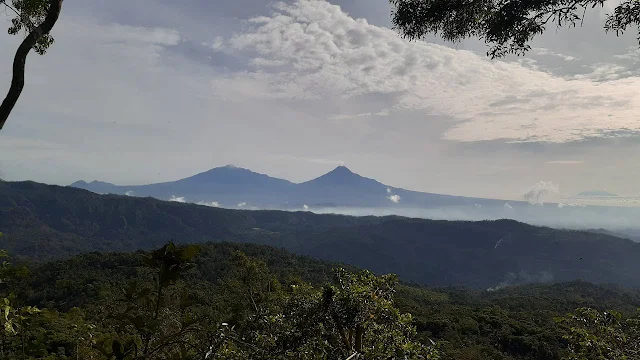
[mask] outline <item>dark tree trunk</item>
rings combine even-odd
[[[364,329],[362,325],[360,324],[356,326],[355,343],[355,349],[354,349],[357,353],[361,353],[362,349],[362,342],[364,333]]]
[[[1,130],[18,100],[24,87],[26,58],[30,51],[41,37],[49,33],[57,21],[62,7],[63,0],[49,0],[49,6],[45,20],[38,26],[32,30],[22,42],[18,48],[15,55],[13,65],[13,75],[11,85],[8,93],[0,106],[0,128]]]

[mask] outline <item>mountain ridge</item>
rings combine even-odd
[[[580,279],[597,283],[611,282],[640,288],[640,244],[608,235],[583,231],[561,230],[529,225],[510,220],[472,222],[417,219],[398,216],[366,217],[267,210],[256,211],[224,209],[138,197],[114,195],[100,195],[80,189],[27,182],[0,182],[0,232],[4,233],[3,248],[16,255],[39,260],[62,258],[93,251],[105,252],[142,250],[156,248],[171,240],[180,243],[195,243],[228,241],[242,243],[249,242],[283,248],[294,253],[370,269],[378,273],[395,273],[409,281],[440,286],[458,285],[485,288],[530,282],[565,281]]]
[[[619,195],[602,190],[591,190],[589,191],[584,191],[578,194],[577,195],[577,196],[582,197],[616,197]]]
[[[109,193],[121,195],[149,196],[164,200],[183,198],[188,202],[197,203],[216,203],[227,208],[241,208],[240,204],[254,208],[277,209],[300,209],[305,206],[328,207],[436,207],[445,205],[472,206],[481,203],[500,206],[504,205],[504,200],[474,198],[414,191],[394,187],[356,173],[342,165],[322,175],[307,181],[296,183],[231,165],[211,169],[179,180],[143,185],[126,186],[114,185],[106,182],[90,183],[78,180],[69,186],[100,193]]]

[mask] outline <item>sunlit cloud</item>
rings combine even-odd
[[[371,94],[385,94],[396,102],[384,112],[396,117],[405,111],[420,111],[427,115],[445,115],[455,120],[442,135],[443,139],[464,142],[499,140],[514,142],[569,142],[617,135],[619,131],[640,132],[640,123],[636,120],[640,104],[637,78],[624,78],[614,66],[603,65],[593,69],[593,74],[571,79],[531,69],[514,62],[491,61],[474,53],[423,42],[409,42],[402,39],[394,31],[369,24],[366,20],[351,18],[338,7],[324,1],[296,0],[292,4],[276,3],[273,14],[252,19],[250,27],[230,40],[230,46],[239,52],[256,53],[258,57],[287,64],[274,69],[270,66],[257,66],[255,70],[238,72],[216,82],[215,90],[228,98],[234,96],[268,99],[318,99],[329,97],[348,99]],[[331,116],[335,119],[369,118],[378,111]],[[568,61],[573,58],[539,48],[536,53],[561,57]],[[601,82],[605,75],[612,81]]]
[[[387,198],[394,203],[398,204],[399,202],[400,204],[401,197],[398,195],[391,195]]]
[[[555,195],[559,194],[559,186],[553,182],[547,181],[540,181],[531,187],[522,197],[532,205],[544,205],[544,198],[549,195]]]

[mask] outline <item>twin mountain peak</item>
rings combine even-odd
[[[326,207],[343,206],[368,207],[399,206],[405,196],[408,204],[415,202],[411,194],[421,194],[393,188],[372,179],[364,177],[353,172],[345,166],[339,166],[324,175],[305,182],[295,183],[231,165],[227,165],[209,170],[177,181],[140,185],[121,186],[100,181],[87,182],[83,181],[74,182],[71,186],[103,194],[112,194],[155,197],[164,200],[172,200],[208,204],[219,204],[225,207],[242,207],[287,209],[308,206],[322,206]]]
[[[376,181],[361,176],[353,172],[345,166],[339,166],[327,173],[315,179],[304,182],[299,184],[295,184],[287,180],[276,178],[247,169],[231,165],[218,167],[186,178],[171,182],[166,182],[161,184],[197,183],[210,184],[236,184],[241,183],[258,185],[262,183],[276,183],[296,185],[309,184],[341,185],[356,184],[366,181]],[[115,186],[122,187],[114,184],[96,180],[89,182],[80,180],[70,185],[72,187],[84,188],[88,186]],[[123,187],[134,187],[158,185],[160,184],[152,184],[148,185],[124,186]]]

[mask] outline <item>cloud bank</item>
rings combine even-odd
[[[351,99],[361,96],[380,94],[395,97],[391,107],[355,114],[332,114],[333,118],[368,118],[374,116],[393,116],[402,111],[419,111],[426,116],[444,114],[453,120],[443,135],[444,139],[461,142],[500,140],[516,142],[571,142],[597,137],[617,136],[622,129],[626,134],[640,131],[637,115],[640,105],[636,77],[599,82],[586,78],[579,79],[555,76],[542,71],[533,70],[515,62],[491,61],[474,53],[422,42],[406,42],[392,30],[371,25],[364,19],[352,19],[337,6],[324,1],[298,0],[291,4],[276,3],[273,14],[250,19],[248,29],[229,40],[232,50],[253,54],[252,68],[219,80],[214,85],[218,94],[225,98],[313,100],[328,98]]]

